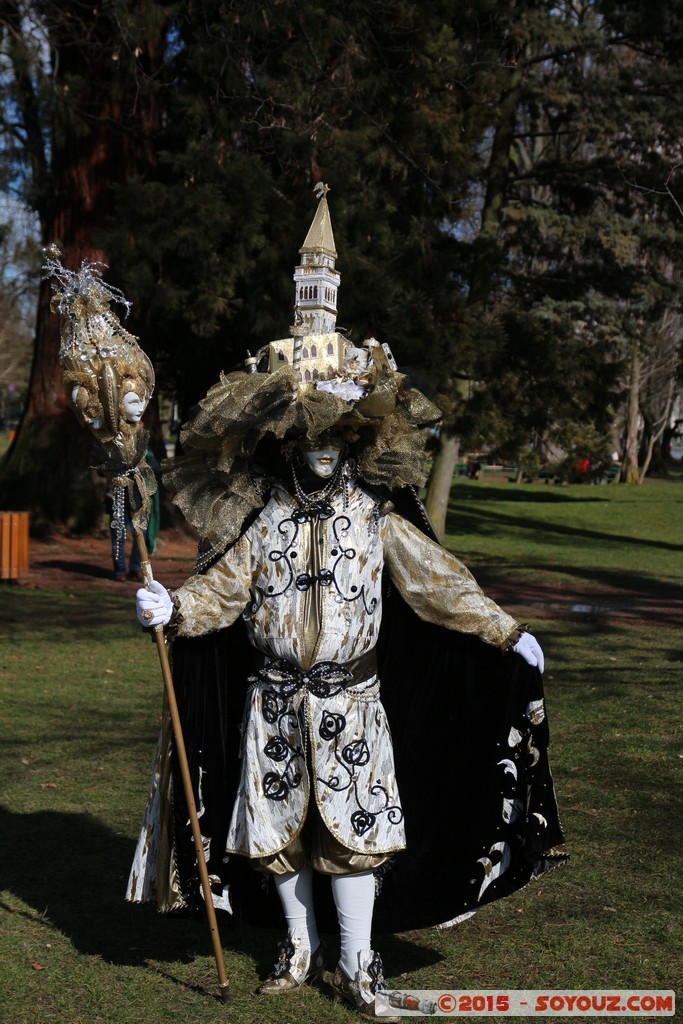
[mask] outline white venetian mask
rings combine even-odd
[[[306,463],[312,472],[319,477],[325,479],[330,478],[334,473],[338,465],[341,454],[341,449],[325,449],[317,451],[304,451],[303,454]]]
[[[124,395],[122,402],[122,406],[126,421],[135,424],[140,422],[144,413],[147,403],[144,399],[139,397],[133,390]]]

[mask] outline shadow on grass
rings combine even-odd
[[[81,705],[75,710],[70,709],[68,695],[51,701],[51,713],[42,717],[31,726],[27,724],[12,734],[2,736],[4,764],[12,764],[25,753],[28,745],[35,753],[29,771],[45,776],[58,778],[61,786],[77,787],[80,783],[85,793],[91,792],[102,778],[97,774],[85,779],[82,771],[72,776],[67,768],[63,776],[65,751],[84,766],[92,766],[93,772],[102,771],[102,764],[119,756],[127,758],[134,756],[137,751],[148,754],[156,739],[153,725],[148,733],[139,728],[130,706],[124,707],[109,701],[106,707],[106,729],[103,728],[103,708]],[[148,707],[143,697],[138,704],[138,714],[147,714]]]
[[[537,632],[544,640],[553,661],[546,658],[546,670],[559,672],[554,685],[584,686],[590,684],[592,697],[597,700],[616,697],[625,700],[623,693],[607,688],[616,682],[626,687],[635,688],[624,709],[637,715],[640,709],[639,699],[642,689],[653,688],[667,695],[677,693],[680,686],[680,664],[683,659],[683,652],[678,644],[680,619],[676,624],[676,633],[668,629],[657,632],[658,620],[653,619],[652,631],[648,631],[642,627],[633,629],[629,622],[587,616],[563,621],[546,619]],[[586,700],[585,691],[581,690],[581,699]],[[666,722],[668,712],[661,711]],[[571,633],[572,643],[566,642]]]
[[[143,635],[135,617],[135,601],[134,592],[127,594],[107,594],[99,592],[95,595],[84,592],[54,591],[13,588],[0,591],[0,606],[5,636],[11,641],[31,640],[46,634],[55,639],[63,638],[70,642],[76,637],[82,640],[88,633],[96,633],[102,638],[115,637],[120,638],[123,631],[127,630],[130,635]]]
[[[606,544],[626,545],[638,548],[651,548],[679,553],[683,551],[683,545],[621,535],[617,536],[613,533],[551,523],[545,524],[532,517],[518,516],[478,508],[476,512],[471,512],[458,506],[450,508],[447,518],[446,534],[464,533],[473,535],[486,532],[486,526],[493,530],[501,526],[532,531],[537,535],[551,538],[554,545],[568,544],[573,546],[580,539]]]
[[[682,595],[680,585],[674,585],[657,577],[644,574],[634,569],[598,568],[591,566],[569,566],[563,562],[543,562],[544,572],[574,577],[580,581],[584,580],[592,586],[614,587],[626,592],[633,591],[635,596],[643,596],[656,597],[660,600],[680,600]]]
[[[45,560],[34,563],[36,568],[57,569],[66,573],[89,576],[102,579],[112,579],[112,570],[92,563],[63,560]]]
[[[79,952],[119,965],[140,966],[153,962],[153,969],[174,981],[173,971],[160,970],[159,963],[191,962],[198,956],[212,956],[210,937],[204,921],[184,915],[160,915],[154,905],[131,905],[123,899],[135,842],[117,834],[90,815],[45,811],[19,815],[0,805],[0,890],[10,892],[35,911],[17,910],[0,899],[1,909],[56,928],[65,935]],[[219,913],[219,928],[223,946],[235,948],[255,959],[259,976],[265,977],[272,967],[277,943],[284,931],[241,926],[230,916]],[[392,973],[429,965],[443,958],[435,950],[415,945],[406,938],[387,935],[385,945],[392,958]],[[329,945],[336,954],[334,935]]]
[[[203,930],[200,922],[179,922],[159,915],[154,907],[136,907],[125,902],[124,891],[135,845],[133,841],[113,832],[90,815],[48,811],[17,815],[5,807],[0,807],[0,833],[3,850],[0,863],[0,889],[8,890],[36,911],[33,920],[43,920],[64,933],[82,954],[101,956],[104,960],[123,965],[140,965],[150,958],[181,962],[191,958],[189,949],[202,946]],[[208,934],[204,942],[210,953]]]
[[[544,563],[543,570],[550,574],[557,574],[562,583],[533,580],[528,582],[522,577],[500,574],[505,567],[488,565],[477,567],[475,577],[486,593],[506,608],[513,604],[540,612],[544,610],[559,612],[588,621],[598,621],[603,618],[617,615],[678,628],[683,620],[683,595],[680,586],[639,572],[571,566],[559,563]]]
[[[577,495],[564,490],[548,489],[543,491],[525,489],[523,485],[496,486],[484,481],[484,486],[462,483],[455,484],[451,494],[452,503],[461,497],[468,498],[475,498],[479,502],[496,502],[500,501],[539,504],[574,504],[603,502],[609,499],[604,494],[590,493],[587,489],[586,494]]]

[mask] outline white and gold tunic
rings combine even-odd
[[[477,637],[504,648],[516,631],[516,622],[485,595],[462,563],[394,512],[378,516],[375,497],[358,484],[330,499],[327,510],[318,516],[301,509],[284,489],[276,488],[263,512],[236,544],[202,576],[191,577],[175,594],[179,636],[197,636],[228,626],[243,614],[252,644],[265,655],[265,669],[252,681],[243,720],[241,781],[228,833],[227,850],[254,858],[271,855],[285,848],[302,829],[311,793],[308,765],[312,768],[314,797],[326,826],[345,847],[363,854],[389,853],[406,845],[403,815],[395,777],[392,747],[372,655],[378,637],[382,613],[382,575],[385,568],[401,595],[421,618]]]

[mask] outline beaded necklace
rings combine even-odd
[[[329,508],[329,500],[338,488],[343,466],[343,459],[341,455],[332,475],[325,486],[320,490],[307,494],[303,489],[298,478],[294,462],[290,463],[295,497],[300,508],[306,512],[316,512],[320,509]]]

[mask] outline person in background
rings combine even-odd
[[[125,523],[126,537],[122,543],[113,527],[111,534],[112,557],[114,580],[120,582],[132,581],[143,582],[140,551],[134,532],[126,495]],[[144,533],[145,545],[150,556],[154,554],[159,526],[160,513],[159,490],[152,497],[149,519]],[[149,449],[145,458],[158,478],[161,472],[160,465],[153,452]],[[111,518],[113,506],[112,493],[108,492],[106,497],[107,505],[107,514]],[[127,540],[132,536],[132,544],[127,560],[126,555]]]

